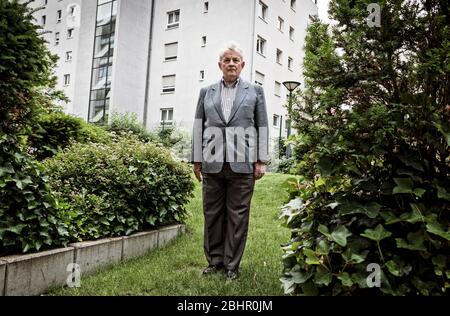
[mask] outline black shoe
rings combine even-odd
[[[209,266],[205,268],[202,272],[202,275],[206,275],[213,274],[218,272],[224,268],[223,265],[209,265]]]
[[[227,270],[226,273],[227,280],[233,280],[238,278],[238,274],[237,270]]]

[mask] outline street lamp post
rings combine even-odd
[[[289,115],[292,110],[292,94],[295,89],[300,86],[300,82],[292,81],[286,81],[282,83],[287,89],[289,92],[288,109],[288,113]],[[291,125],[290,116],[287,121],[287,139],[290,135],[291,131]],[[291,153],[290,146],[288,145],[286,153],[287,158],[289,158]]]

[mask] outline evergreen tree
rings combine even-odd
[[[39,36],[40,28],[33,23],[32,10],[25,4],[21,4],[17,1],[0,0],[0,255],[11,252],[37,250],[46,245],[61,245],[68,241],[67,225],[61,220],[57,222],[57,204],[48,187],[47,178],[43,173],[43,167],[31,158],[24,149],[24,135],[38,112],[61,94],[54,90],[56,79],[51,73],[56,61],[56,56],[50,54],[45,45],[45,41]]]
[[[283,208],[283,217],[287,226],[293,229],[291,241],[286,245],[285,266],[283,281],[286,291],[299,294],[352,295],[378,294],[395,295],[441,295],[448,292],[450,285],[450,188],[450,15],[448,2],[441,0],[380,0],[380,28],[368,22],[370,0],[331,0],[329,12],[332,18],[337,21],[331,32],[317,18],[311,21],[306,39],[305,76],[306,90],[299,96],[291,114],[297,131],[295,153],[298,162],[297,171],[304,181],[297,185],[296,198]]]

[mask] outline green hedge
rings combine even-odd
[[[36,158],[40,160],[53,156],[56,152],[69,146],[74,142],[80,142],[84,143],[89,142],[104,143],[108,143],[112,140],[110,134],[102,127],[88,123],[81,119],[61,112],[53,112],[40,115],[37,120],[28,137],[28,145]]]
[[[150,144],[144,144],[134,137],[127,137],[110,144],[75,144],[52,158],[46,160],[44,164],[50,175],[50,184],[61,202],[61,206],[65,213],[71,214],[73,225],[70,233],[79,240],[113,236],[126,235],[144,229],[160,225],[183,222],[187,214],[184,206],[192,194],[193,186],[192,180],[188,166],[174,161],[167,149]]]

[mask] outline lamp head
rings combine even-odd
[[[284,83],[283,81],[283,85],[287,88],[287,90],[290,92],[294,91],[300,84],[300,82],[292,81],[285,81]]]

